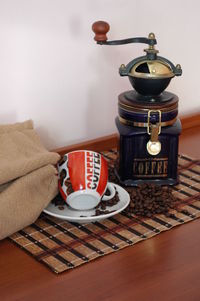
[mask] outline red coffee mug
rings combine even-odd
[[[114,197],[115,193],[115,189],[113,184],[108,182],[108,172],[107,163],[105,159],[101,154],[91,151],[83,150],[78,151],[74,151],[64,155],[62,159],[58,164],[59,184],[59,189],[62,196],[66,201],[68,205],[74,209],[81,210],[88,210],[93,208],[97,206],[101,200],[105,201],[110,199]],[[110,196],[103,196],[107,188],[110,192]],[[70,186],[72,186],[74,193],[69,191]]]

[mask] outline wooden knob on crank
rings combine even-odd
[[[103,21],[98,21],[94,23],[93,22],[92,29],[95,34],[94,40],[98,42],[102,42],[107,41],[107,37],[106,34],[109,30],[110,29],[110,25],[107,22]]]

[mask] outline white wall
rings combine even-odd
[[[143,54],[144,45],[128,45],[112,47],[96,45],[93,40],[92,23],[97,20],[107,20],[111,26],[109,39],[117,39],[138,36],[146,36],[152,31],[156,34],[160,55],[169,59],[175,64],[180,63],[183,70],[183,76],[173,79],[168,89],[180,96],[180,113],[184,114],[195,111],[200,111],[200,61],[198,52],[200,48],[200,2],[196,0],[170,0],[166,1],[156,0],[33,0],[0,0],[0,99],[1,103],[0,118],[0,124],[11,123],[31,118],[45,145],[49,148],[58,147],[71,144],[116,132],[114,119],[117,114],[117,97],[119,93],[132,88],[127,78],[119,78],[118,69],[122,63],[126,64],[135,57]]]

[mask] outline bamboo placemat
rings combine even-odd
[[[173,193],[181,201],[176,209],[171,209],[167,215],[161,214],[157,214],[152,218],[141,218],[137,217],[133,214],[129,214],[124,211],[110,218],[97,222],[82,225],[65,221],[51,217],[43,213],[35,223],[11,236],[10,239],[40,262],[48,266],[53,272],[58,273],[74,268],[97,258],[132,245],[142,240],[145,240],[159,234],[163,231],[169,230],[174,227],[196,219],[200,216],[200,162],[180,154],[179,159],[179,174],[180,180],[179,184],[173,187]],[[111,150],[103,153],[111,167],[116,159],[116,150]]]

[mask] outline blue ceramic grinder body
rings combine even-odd
[[[95,33],[95,39],[99,45],[118,45],[130,43],[143,43],[148,45],[148,48],[144,50],[146,55],[134,59],[126,65],[122,64],[119,69],[120,76],[128,76],[130,82],[134,90],[126,91],[120,94],[118,98],[118,115],[115,120],[119,135],[118,144],[118,153],[115,170],[120,183],[126,186],[135,186],[142,183],[152,183],[164,185],[175,185],[178,181],[178,175],[177,171],[178,161],[178,146],[179,136],[181,132],[181,124],[178,118],[178,98],[175,94],[165,91],[171,80],[175,76],[180,76],[182,72],[180,64],[175,66],[167,59],[157,55],[158,51],[154,48],[157,42],[153,33],[149,34],[148,38],[143,37],[133,38],[123,40],[107,41],[106,33],[109,31],[109,24],[103,21],[98,21],[93,24],[92,28]]]

